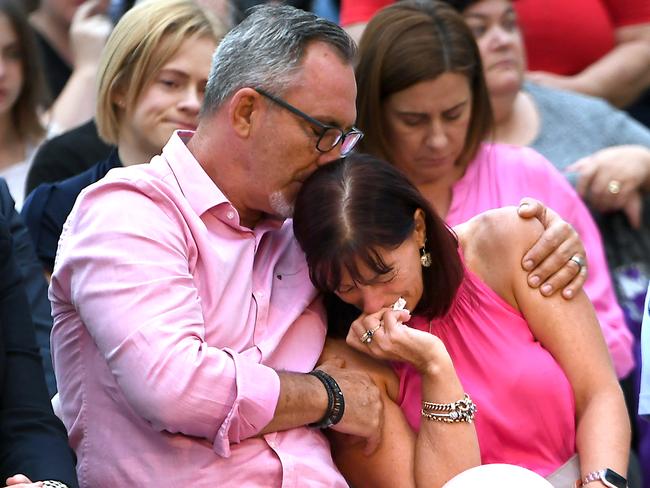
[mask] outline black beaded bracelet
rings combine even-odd
[[[342,419],[345,408],[345,403],[343,394],[337,382],[328,374],[321,370],[316,369],[308,373],[321,381],[325,387],[328,397],[328,406],[325,414],[319,422],[309,424],[310,427],[319,428],[321,429],[330,427],[336,424]]]

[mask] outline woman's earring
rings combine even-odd
[[[430,267],[432,263],[431,255],[428,251],[427,252],[425,247],[424,244],[420,250],[421,255],[420,257],[421,265],[426,268]]]

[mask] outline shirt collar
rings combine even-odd
[[[232,207],[232,211],[236,211],[227,198],[207,174],[186,145],[190,138],[194,135],[193,131],[176,130],[163,148],[162,155],[171,169],[179,185],[181,191],[196,214],[200,216],[213,207],[224,204]]]

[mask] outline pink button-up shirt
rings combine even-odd
[[[78,473],[81,486],[93,488],[123,486],[190,487],[243,486],[347,486],[333,464],[326,439],[319,431],[305,427],[261,436],[256,435],[273,417],[280,386],[276,370],[311,371],[320,355],[326,332],[323,309],[309,280],[305,259],[293,237],[291,222],[262,221],[253,229],[241,227],[237,212],[188,150],[184,142],[192,133],[177,133],[150,164],[111,171],[105,178],[82,192],[63,229],[50,289],[53,312],[52,350],[64,420],[78,458]]]

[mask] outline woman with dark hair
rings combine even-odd
[[[38,145],[46,134],[39,117],[39,106],[45,87],[35,40],[21,6],[14,0],[0,0],[0,79],[0,175],[6,179],[18,207],[22,205],[24,190],[24,184],[31,159]]]
[[[528,287],[518,257],[541,235],[540,223],[519,219],[514,208],[494,210],[478,216],[451,231],[412,183],[398,170],[383,161],[364,155],[353,155],[318,169],[304,184],[296,201],[293,230],[305,254],[313,283],[327,298],[330,334],[347,340],[330,340],[321,359],[344,358],[347,367],[364,369],[385,389],[382,441],[377,451],[367,457],[358,442],[332,432],[333,452],[338,465],[353,486],[440,486],[458,472],[480,462],[518,464],[547,477],[573,458],[566,478],[556,486],[568,486],[608,468],[607,477],[626,472],[630,431],[626,408],[594,311],[584,292],[569,301],[558,295],[546,298]],[[475,415],[480,461],[471,423]],[[361,315],[349,325],[351,314]]]
[[[358,126],[367,135],[359,144],[361,150],[385,159],[406,173],[439,214],[450,226],[462,223],[483,211],[517,203],[524,195],[536,198],[555,210],[577,230],[585,245],[590,264],[585,291],[594,304],[618,377],[623,378],[633,369],[632,336],[625,324],[623,313],[617,303],[598,230],[587,208],[562,175],[542,156],[530,149],[484,142],[493,132],[493,119],[479,51],[473,36],[461,15],[448,5],[434,1],[403,1],[383,9],[369,23],[361,40],[358,65],[356,70],[358,85]],[[565,254],[566,270],[586,272],[582,255]],[[554,286],[548,283],[540,286],[544,293]]]

